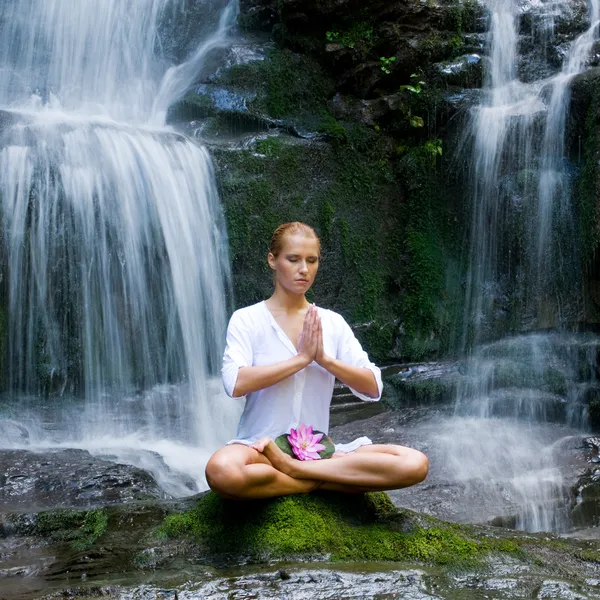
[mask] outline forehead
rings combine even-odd
[[[312,236],[306,236],[302,234],[289,234],[284,237],[283,242],[282,253],[304,255],[319,255],[319,244],[317,239]]]

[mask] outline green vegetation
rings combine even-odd
[[[105,533],[108,522],[107,512],[103,509],[83,511],[64,509],[43,512],[38,514],[33,529],[35,534],[49,538],[54,541],[68,541],[74,550],[84,550],[92,546]]]
[[[600,86],[596,85],[590,105],[586,121],[586,134],[583,147],[583,166],[579,179],[576,197],[579,219],[581,246],[583,258],[585,263],[591,262],[600,244],[600,212],[597,199],[599,186],[597,165],[600,157],[600,139],[598,133],[598,128],[600,124],[598,109],[598,103],[600,99]]]
[[[382,56],[379,60],[380,60],[380,68],[383,72],[387,74],[391,74],[393,66],[397,59],[395,56],[387,57]]]
[[[407,336],[405,355],[417,360],[437,352],[451,348],[454,342],[452,336],[455,329],[462,291],[455,288],[449,296],[446,287],[446,268],[452,255],[459,255],[458,238],[452,207],[439,192],[435,169],[442,150],[440,140],[428,140],[419,146],[410,148],[404,152],[401,167],[408,188],[405,248],[407,259],[403,282],[402,314]]]
[[[335,560],[415,561],[456,566],[475,563],[485,553],[495,548],[493,543],[483,543],[470,535],[467,530],[429,517],[416,518],[414,514],[396,509],[385,493],[372,493],[357,497],[322,493],[246,503],[242,512],[238,504],[226,502],[210,492],[189,512],[167,516],[159,532],[168,538],[189,537],[201,545],[213,556],[245,556],[255,560],[282,558],[328,556]]]
[[[300,120],[307,119],[311,121],[326,114],[326,100],[333,95],[334,88],[332,80],[325,74],[319,63],[310,57],[294,53],[285,49],[272,49],[263,61],[257,61],[231,67],[222,77],[219,82],[235,90],[251,91],[256,93],[256,98],[249,103],[249,107],[256,112],[275,118],[294,117]]]
[[[326,40],[331,43],[338,43],[347,48],[354,49],[358,49],[364,52],[368,52],[373,46],[376,40],[374,34],[372,25],[367,22],[359,22],[354,23],[347,29],[339,30],[335,29],[326,32]]]

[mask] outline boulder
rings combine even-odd
[[[59,449],[61,450],[36,452],[27,450],[0,450],[0,502],[3,511],[10,511],[49,509],[59,507],[92,507],[134,500],[157,499],[166,497],[152,476],[144,470],[127,465],[119,464],[94,457],[87,451],[75,449]]]

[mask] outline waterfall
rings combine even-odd
[[[471,230],[470,264],[464,319],[465,324],[464,348],[491,338],[497,338],[508,330],[519,331],[560,326],[577,321],[581,305],[578,255],[573,243],[575,228],[571,206],[571,171],[565,153],[565,131],[569,102],[569,85],[571,80],[585,69],[592,47],[598,36],[598,1],[592,0],[589,6],[590,27],[571,44],[559,73],[529,82],[521,82],[517,73],[519,40],[518,29],[519,3],[514,0],[487,0],[487,5],[491,15],[489,36],[490,64],[484,100],[475,113],[469,135],[473,141],[473,214]],[[553,39],[555,9],[571,10],[568,1],[543,4],[538,29],[533,37]]]
[[[513,524],[527,530],[560,530],[566,527],[569,491],[559,468],[560,446],[549,431],[548,422],[562,423],[570,432],[583,430],[587,423],[587,408],[581,399],[588,375],[593,369],[600,345],[596,337],[581,338],[559,331],[577,320],[581,306],[581,285],[575,221],[571,204],[572,172],[565,142],[571,80],[586,69],[594,43],[598,40],[600,0],[589,0],[589,27],[569,45],[558,73],[546,64],[539,67],[540,77],[521,77],[519,69],[524,34],[519,31],[519,16],[524,4],[515,0],[485,0],[489,13],[489,65],[482,103],[474,110],[469,135],[473,146],[472,178],[473,208],[463,347],[467,355],[464,377],[458,389],[455,416],[442,440],[448,455],[461,458],[449,466],[478,484],[490,496],[501,494],[516,507]],[[549,47],[554,40],[556,15],[573,10],[573,2],[536,3],[537,16],[531,36],[540,46]],[[513,335],[526,330],[555,329],[553,334]],[[515,337],[500,339],[508,333]]]
[[[10,395],[20,403],[13,411],[30,422],[32,441],[40,443],[120,446],[135,443],[154,450],[166,444],[196,447],[195,479],[202,480],[202,460],[233,431],[232,408],[223,403],[217,380],[227,313],[228,260],[227,241],[210,158],[204,148],[165,127],[166,110],[192,85],[209,52],[228,43],[228,34],[237,16],[237,1],[219,7],[211,32],[181,66],[164,54],[166,24],[186,20],[185,0],[6,0],[0,8],[0,113],[4,125],[0,131],[0,195],[2,210],[2,285],[8,308],[8,362]]]

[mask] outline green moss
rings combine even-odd
[[[35,534],[57,541],[69,541],[74,550],[83,550],[89,548],[105,533],[108,522],[108,516],[104,509],[98,509],[87,511],[82,511],[63,509],[38,513],[34,528]]]
[[[476,21],[480,8],[475,0],[454,0],[454,4],[447,8],[443,22],[442,27],[452,32],[461,33],[465,31],[473,31],[476,25]]]
[[[108,522],[108,518],[106,512],[102,509],[87,511],[83,522],[77,533],[76,539],[72,543],[73,548],[77,550],[84,550],[90,547],[105,533]]]
[[[576,552],[575,556],[581,560],[588,562],[592,562],[595,563],[600,564],[600,551],[596,550],[587,550],[583,549]]]
[[[358,55],[365,56],[371,50],[376,42],[376,38],[371,22],[352,22],[347,28],[341,27],[332,29],[326,33],[326,41],[333,43],[338,43],[347,48],[354,49]]]
[[[373,345],[376,358],[389,356],[395,335],[389,326],[397,312],[398,299],[394,297],[390,306],[389,291],[397,274],[399,233],[397,220],[391,215],[383,225],[374,214],[388,214],[395,193],[394,184],[383,136],[363,128],[338,124],[346,133],[344,140],[332,145],[287,141],[283,138],[269,138],[257,142],[256,149],[262,156],[258,157],[249,151],[215,154],[221,175],[222,196],[228,228],[234,279],[236,283],[236,305],[241,306],[266,297],[271,289],[265,255],[272,232],[280,223],[292,220],[305,221],[315,226],[323,241],[323,255],[314,294],[319,304],[342,312],[351,323],[368,322],[370,326],[361,330]]]
[[[86,512],[82,511],[63,509],[56,510],[38,513],[35,526],[35,532],[42,536],[49,536],[57,532],[64,532],[77,530],[82,524],[85,518]]]
[[[324,555],[336,560],[414,561],[456,565],[476,560],[482,552],[481,544],[456,528],[436,520],[426,518],[422,525],[411,520],[407,514],[396,509],[384,493],[375,493],[357,497],[326,494],[295,496],[244,504],[244,510],[239,510],[239,504],[229,504],[210,492],[189,512],[166,517],[160,533],[171,538],[187,535],[204,546],[212,555],[245,556],[255,559]]]
[[[600,158],[600,140],[598,134],[599,121],[598,106],[600,99],[600,86],[597,85],[595,89],[586,120],[586,131],[583,146],[583,164],[578,183],[578,193],[575,195],[576,199],[579,219],[580,241],[584,263],[591,263],[600,244],[600,211],[598,207],[598,193],[599,187],[597,166]]]
[[[532,369],[530,364],[526,362],[517,362],[513,360],[507,361],[499,361],[494,364],[494,373],[493,377],[494,387],[499,388],[515,388],[528,387],[537,388],[543,391],[560,396],[565,396],[568,391],[567,379],[564,374],[559,371],[549,368],[539,371]]]
[[[216,111],[216,105],[214,99],[208,95],[194,92],[189,92],[184,98],[169,109],[168,120],[188,121],[205,118],[214,115]]]
[[[406,260],[402,281],[404,291],[402,303],[402,317],[407,336],[403,343],[403,356],[412,360],[421,360],[434,354],[451,351],[463,292],[455,282],[460,279],[462,270],[459,263],[451,257],[460,255],[455,214],[451,205],[443,195],[439,193],[440,178],[437,171],[437,165],[440,157],[431,153],[426,143],[404,152],[401,163],[402,175],[407,182],[408,199],[406,206],[405,254]],[[454,285],[447,286],[447,274],[450,268],[455,272],[453,277]]]
[[[264,139],[258,140],[255,145],[256,151],[261,154],[269,158],[277,157],[280,154],[283,147],[283,141],[278,137],[272,136]]]
[[[292,117],[302,120],[307,119],[312,122],[326,114],[326,102],[333,94],[333,83],[326,75],[318,63],[308,56],[303,56],[284,49],[274,49],[261,61],[257,61],[231,67],[221,78],[221,82],[233,89],[256,92],[256,98],[249,103],[249,108],[275,118]]]

